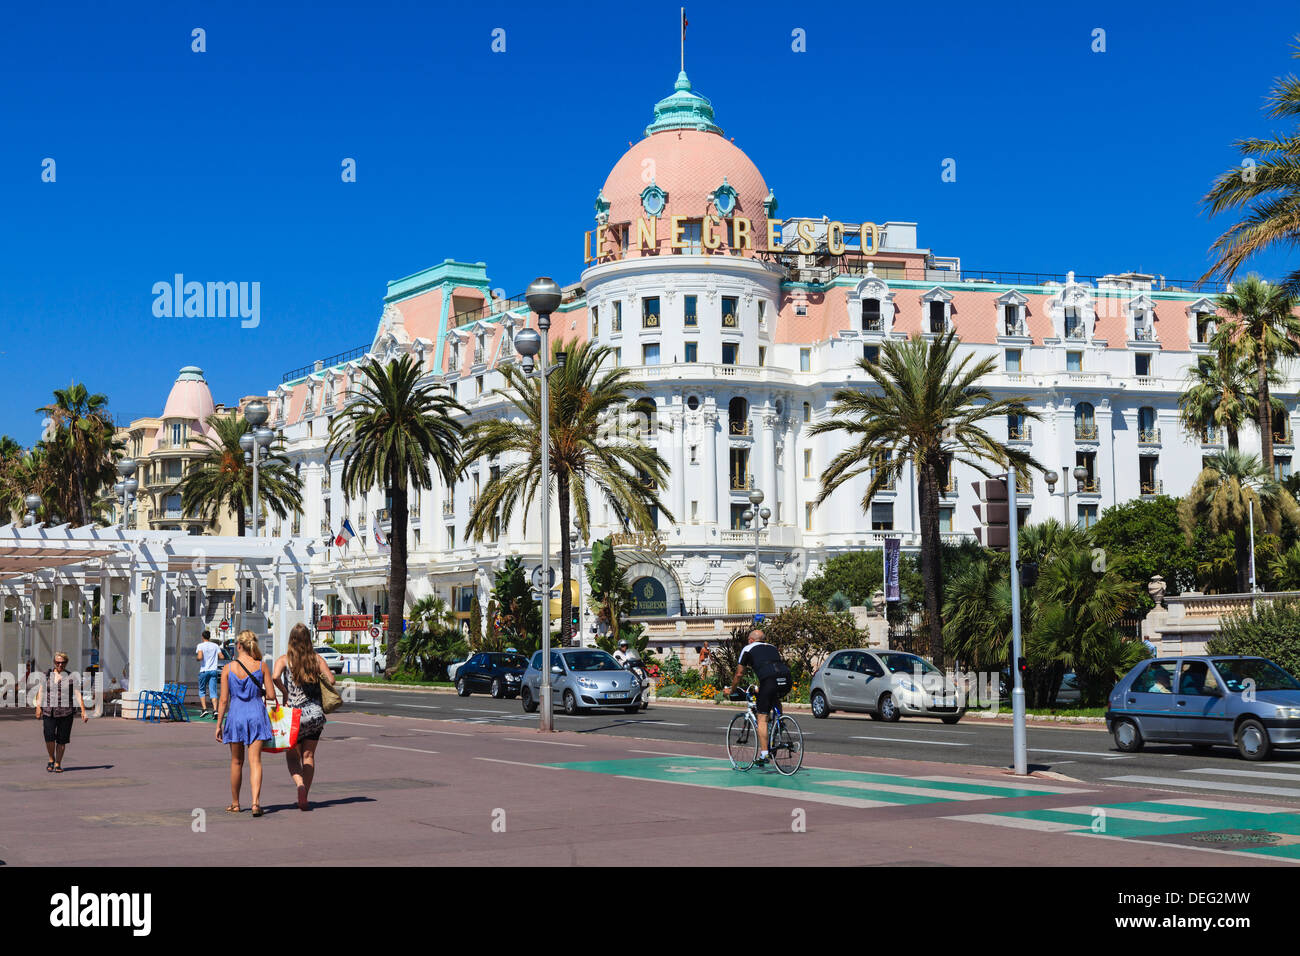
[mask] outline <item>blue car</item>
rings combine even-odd
[[[1265,760],[1273,749],[1300,749],[1300,681],[1270,660],[1261,657],[1203,656],[1161,657],[1139,663],[1118,683],[1109,697],[1106,721],[1119,751],[1135,754],[1147,743],[1187,744],[1204,752],[1217,745],[1235,746],[1243,758],[1254,761]]]

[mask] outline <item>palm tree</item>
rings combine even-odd
[[[1269,388],[1270,371],[1280,374],[1279,363],[1300,351],[1300,320],[1292,314],[1298,299],[1280,286],[1269,284],[1253,273],[1230,291],[1220,295],[1216,303],[1230,315],[1216,335],[1231,338],[1255,377],[1257,415],[1261,438],[1262,460],[1265,469],[1271,474],[1273,468],[1273,450],[1272,405]]]
[[[1229,337],[1217,333],[1212,341],[1216,354],[1199,356],[1195,368],[1189,371],[1186,387],[1179,398],[1180,421],[1188,432],[1204,435],[1211,428],[1224,430],[1229,450],[1237,450],[1239,446],[1239,432],[1245,421],[1256,418],[1257,402],[1249,369],[1235,342]]]
[[[360,392],[331,423],[326,459],[343,454],[342,484],[346,494],[358,495],[380,485],[391,498],[390,565],[388,579],[389,612],[387,642],[387,675],[397,670],[406,600],[407,564],[408,491],[432,488],[434,478],[431,463],[446,484],[452,485],[459,471],[462,425],[452,417],[466,411],[442,386],[421,384],[420,364],[409,354],[383,365],[374,362],[361,365]]]
[[[1300,506],[1263,465],[1258,457],[1231,450],[1208,458],[1206,466],[1178,507],[1180,521],[1189,546],[1197,526],[1203,525],[1213,534],[1231,533],[1234,537],[1236,585],[1239,594],[1249,590],[1249,526],[1251,510],[1263,521],[1275,526],[1283,519],[1300,528]]]
[[[645,416],[654,412],[653,399],[634,397],[644,389],[631,381],[627,368],[601,369],[614,350],[584,342],[568,348],[563,340],[552,343],[552,358],[567,351],[567,361],[550,379],[550,470],[556,486],[560,522],[561,564],[561,640],[566,642],[571,629],[572,607],[569,528],[573,510],[581,540],[589,539],[590,507],[587,492],[588,481],[605,497],[620,522],[652,534],[656,523],[652,508],[673,520],[657,493],[667,476],[667,462],[642,440],[639,432],[609,428],[629,412]],[[499,523],[508,523],[516,506],[523,506],[525,529],[529,509],[540,484],[541,452],[540,380],[513,364],[502,369],[507,385],[506,397],[523,419],[489,419],[474,424],[467,434],[466,462],[482,456],[507,456],[516,460],[483,488],[464,535],[479,541]]]
[[[91,502],[102,488],[110,487],[115,479],[113,453],[124,448],[124,444],[114,438],[114,427],[107,410],[108,398],[102,393],[90,393],[82,383],[73,383],[68,388],[54,390],[54,401],[36,410],[47,416],[48,422],[44,444],[48,450],[50,464],[58,478],[56,488],[65,492],[60,510],[68,521],[77,525],[88,524],[92,517]]]
[[[170,491],[182,494],[182,510],[187,517],[200,516],[213,523],[223,514],[235,514],[239,536],[244,536],[246,527],[245,511],[252,508],[252,464],[246,461],[238,440],[250,428],[242,415],[212,414],[207,420],[208,432],[202,435],[191,435],[187,444],[200,446],[204,455],[190,462],[185,473]],[[302,509],[302,481],[280,450],[284,445],[281,439],[279,447],[257,465],[260,504],[282,519]]]
[[[48,517],[54,510],[55,501],[53,476],[49,464],[47,453],[41,444],[30,450],[23,449],[17,441],[6,435],[0,438],[0,521],[21,522],[26,514],[25,497],[33,492],[42,498],[44,517]]]
[[[1217,258],[1201,280],[1217,277],[1230,280],[1250,258],[1272,247],[1293,247],[1300,239],[1300,136],[1294,131],[1270,138],[1246,138],[1234,144],[1247,160],[1218,177],[1203,201],[1210,215],[1217,215],[1229,209],[1240,209],[1248,213],[1218,238],[1210,248]],[[1278,119],[1300,117],[1300,81],[1293,75],[1277,78],[1268,99],[1268,114]],[[1290,294],[1300,294],[1300,268],[1287,275],[1283,285]],[[1293,46],[1293,57],[1300,58],[1300,42]]]
[[[932,343],[917,333],[905,342],[887,341],[882,345],[878,364],[863,358],[858,364],[874,382],[874,388],[845,388],[835,392],[835,415],[811,428],[812,436],[842,431],[857,441],[834,457],[823,474],[818,506],[838,488],[865,473],[872,475],[860,504],[865,513],[875,495],[902,474],[904,463],[910,460],[916,472],[921,528],[921,553],[931,652],[937,664],[943,657],[941,542],[939,527],[940,473],[960,461],[993,478],[989,464],[1005,466],[1009,463],[1021,471],[1043,467],[1028,452],[1007,447],[984,431],[983,422],[1013,415],[1036,419],[1040,417],[1025,406],[1025,397],[997,398],[978,382],[996,369],[993,357],[977,361],[972,354],[957,360],[958,339],[952,330]]]

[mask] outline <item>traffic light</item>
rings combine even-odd
[[[1027,662],[1024,656],[1017,658],[1017,667],[1022,679],[1023,684],[1023,679],[1027,673]]]
[[[981,503],[973,506],[976,517],[979,523],[975,529],[976,538],[984,547],[996,550],[1005,550],[1010,548],[1009,510],[1006,479],[990,479],[972,482],[972,486]]]
[[[1039,566],[1037,562],[1024,561],[1018,563],[1021,586],[1025,588],[1033,588],[1038,578],[1039,570]]]

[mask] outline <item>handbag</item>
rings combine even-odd
[[[321,706],[325,714],[330,714],[339,708],[342,703],[342,698],[332,685],[328,684],[324,680],[320,680],[319,684],[321,693]]]
[[[266,706],[272,733],[271,745],[263,747],[262,753],[279,753],[291,749],[297,745],[301,715],[301,709],[277,704],[273,705],[269,703]]]

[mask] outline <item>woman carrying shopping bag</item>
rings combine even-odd
[[[264,659],[255,634],[245,629],[236,638],[237,658],[224,668],[221,681],[221,694],[218,706],[216,740],[229,744],[231,752],[230,779],[232,800],[226,811],[238,814],[244,761],[246,751],[250,767],[250,782],[253,817],[264,815],[259,803],[262,780],[261,752],[265,742],[273,737],[267,708],[277,706],[274,685],[268,665]]]
[[[285,751],[287,766],[297,788],[297,803],[300,810],[309,811],[308,795],[315,775],[317,749],[326,721],[325,711],[322,702],[323,684],[333,687],[335,680],[325,660],[314,651],[309,627],[298,623],[290,632],[287,653],[276,660],[273,676],[289,707],[300,709],[296,744]]]

